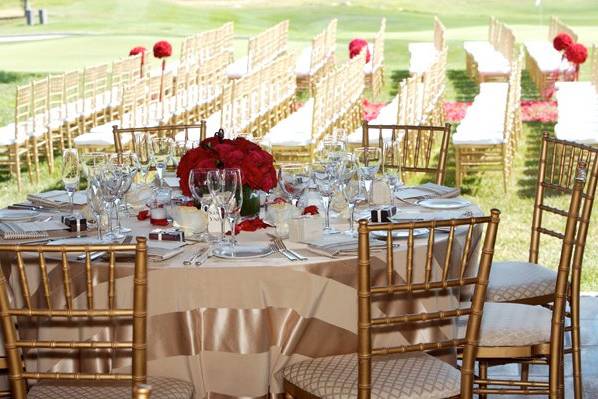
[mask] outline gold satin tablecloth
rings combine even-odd
[[[309,358],[354,352],[357,346],[357,257],[333,259],[313,254],[302,244],[287,241],[287,245],[309,258],[307,262],[291,262],[279,254],[257,259],[234,261],[211,258],[201,266],[184,267],[182,262],[198,249],[197,245],[187,245],[183,254],[162,262],[151,262],[148,277],[148,375],[174,377],[193,382],[195,389],[195,399],[210,397],[236,397],[255,398],[282,393],[282,385],[277,373],[288,364]],[[122,371],[130,368],[130,361],[123,355],[97,350],[44,353],[40,351],[26,354],[27,370],[95,371]],[[131,339],[131,327],[114,323],[112,327],[93,325],[83,320],[76,323],[49,327],[42,320],[34,325],[19,324],[20,338],[49,340],[64,339]],[[375,304],[378,315],[446,309],[457,304],[459,294],[454,292],[450,295],[433,297],[405,297],[391,303],[383,300]],[[403,329],[400,334],[383,334],[376,339],[375,345],[407,343],[454,336],[455,330],[452,324]],[[133,263],[121,263],[117,268],[117,306],[132,306]],[[75,304],[85,307],[86,293],[84,264],[79,270],[73,262],[71,268]],[[49,260],[50,280],[56,308],[64,306],[62,273],[56,262]],[[96,304],[107,300],[107,269],[99,262],[94,269]],[[438,232],[435,245],[435,273],[439,273],[446,249],[448,235]],[[14,290],[13,296],[19,301],[16,267],[8,255],[1,262]],[[400,277],[405,273],[406,244],[399,242],[395,257],[395,274]],[[423,272],[427,237],[416,239],[415,264]],[[385,277],[385,255],[383,251],[376,254],[373,261],[373,279]],[[243,232],[238,237],[240,242],[268,241],[267,229],[252,233]],[[31,284],[35,288],[40,281],[35,260],[31,259],[26,268]],[[151,228],[148,221],[140,222],[131,219],[129,224],[137,235],[146,235]],[[39,305],[43,303],[43,291],[41,287],[31,293]],[[457,231],[455,243],[457,250],[464,239],[464,233]],[[452,259],[451,263],[456,270],[460,259]],[[479,245],[480,232],[476,232],[476,252]],[[479,209],[473,206],[469,208],[479,215]],[[345,229],[346,223],[338,226]]]

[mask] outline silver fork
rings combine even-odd
[[[280,247],[283,251],[285,251],[289,253],[299,260],[304,261],[308,260],[308,258],[304,256],[301,255],[295,251],[287,248],[285,244],[282,239],[278,238],[274,240],[275,244]]]
[[[282,253],[287,259],[291,261],[296,261],[300,259],[296,257],[281,247],[279,242],[275,238],[272,245],[272,249],[276,251],[277,252]]]

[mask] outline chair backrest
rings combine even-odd
[[[134,137],[138,134],[149,134],[153,137],[165,137],[175,139],[176,135],[181,132],[184,132],[185,143],[189,142],[189,130],[199,130],[200,134],[200,141],[206,138],[206,123],[203,119],[199,124],[181,125],[164,125],[149,127],[139,127],[119,128],[117,125],[113,126],[113,132],[116,152],[120,154],[132,150],[137,153]],[[125,148],[122,142],[126,142],[123,138],[125,135],[130,137],[129,143],[131,144],[129,148]]]
[[[0,272],[0,307],[3,337],[9,365],[11,390],[16,399],[26,399],[26,383],[29,379],[100,380],[112,381],[123,380],[132,381],[131,390],[134,383],[145,383],[146,377],[147,257],[146,239],[139,237],[136,244],[68,245],[61,246],[43,245],[18,245],[0,244],[0,253],[15,257],[17,277],[13,287],[9,287],[4,272]],[[60,350],[103,349],[132,352],[132,370],[130,374],[103,373],[57,372],[49,371],[33,372],[25,371],[22,356],[27,356],[27,350]],[[77,325],[83,320],[92,322],[96,325],[110,326],[117,320],[128,320],[132,322],[133,334],[132,341],[75,340],[70,341],[38,340],[23,340],[18,337],[15,322],[17,318],[35,323],[40,318],[44,318],[44,323],[64,326],[68,324]],[[132,298],[117,299],[116,279],[117,257],[134,254],[135,260]],[[95,251],[105,252],[109,260],[107,266],[107,292],[99,292],[94,288],[97,266],[92,264],[90,255]],[[72,275],[85,275],[85,301],[78,300]],[[72,256],[85,255],[84,263],[71,261]],[[26,264],[26,259],[33,259],[37,258],[37,265]],[[121,308],[117,302],[133,305]],[[55,284],[54,278],[62,279],[62,284]],[[12,301],[9,300],[9,291],[14,292]],[[33,286],[38,281],[40,286]]]
[[[497,233],[500,214],[499,210],[493,209],[490,216],[448,220],[404,223],[371,224],[366,220],[360,220],[358,232],[358,367],[358,399],[369,399],[371,392],[372,357],[394,354],[456,348],[463,348],[463,362],[461,368],[461,398],[472,398],[475,353]],[[374,335],[382,331],[387,332],[405,327],[410,328],[422,323],[446,323],[464,316],[469,316],[465,338],[451,337],[432,339],[428,342],[418,342],[388,347],[374,347],[372,343]],[[469,306],[455,304],[451,309],[437,309],[418,313],[386,314],[382,317],[373,316],[372,303],[383,296],[386,300],[407,300],[405,296],[430,297],[450,294],[454,289],[475,286],[473,297]],[[370,232],[383,232],[387,237],[385,270],[380,275],[373,278],[370,248]],[[427,243],[418,243],[418,252],[426,254],[424,269],[414,267],[416,246],[414,235],[415,229],[428,229],[428,237],[424,239]],[[393,235],[395,231],[407,232],[405,261],[399,260],[394,252]],[[445,253],[441,258],[434,255],[437,233],[437,228],[449,229]],[[471,271],[474,267],[477,242],[476,232],[480,232],[486,226],[477,273]],[[462,244],[454,245],[457,240],[463,240]],[[434,259],[444,259],[436,263]]]
[[[49,81],[48,76],[44,78],[32,82],[33,92],[32,105],[33,123],[36,130],[46,129],[49,121]]]
[[[446,29],[438,17],[434,16],[434,45],[436,50],[440,52],[446,47],[446,42],[445,35]]]
[[[83,103],[82,105],[84,110],[89,109],[98,111],[98,107],[106,106],[109,98],[104,98],[108,89],[108,72],[109,64],[102,64],[85,68],[83,74],[82,95]]]
[[[27,85],[19,86],[16,89],[15,117],[15,135],[19,134],[18,133],[18,129],[26,129],[26,125],[32,116],[32,103],[33,91],[32,84]],[[28,134],[27,130],[20,134]]]
[[[80,101],[81,97],[81,73],[77,71],[66,72],[64,78],[64,99],[66,106],[66,115],[69,119],[79,115],[82,110],[82,105]]]
[[[564,198],[572,198],[577,166],[580,161],[586,162],[587,176],[582,193],[582,208],[578,228],[575,239],[576,243],[571,275],[573,290],[579,292],[582,265],[598,178],[598,148],[554,138],[545,132],[542,139],[538,169],[538,179],[533,213],[529,261],[533,263],[539,263],[541,236],[547,236],[566,241],[566,234],[551,226],[562,225],[562,219],[567,218],[569,214],[565,208]]]
[[[336,46],[337,24],[338,22],[336,18],[330,21],[326,29],[326,42],[327,54],[333,58],[336,51]]]
[[[65,78],[65,74],[57,74],[49,76],[49,81],[48,106],[51,111],[58,112],[58,115],[54,114],[51,116],[56,116],[60,118],[64,118],[65,104],[65,95],[64,90]]]
[[[591,81],[597,93],[598,93],[598,48],[596,44],[594,44],[593,46],[592,44],[591,61]]]
[[[249,39],[248,48],[248,53],[247,57],[248,65],[247,71],[251,72],[279,56],[287,50],[288,34],[289,20],[284,20]]]
[[[573,29],[566,24],[561,21],[558,17],[552,16],[549,26],[548,33],[548,41],[552,42],[555,36],[560,33],[564,33],[568,34],[572,38],[574,42],[578,42],[578,36],[573,30]]]
[[[401,172],[433,175],[435,184],[443,184],[446,174],[446,166],[451,127],[448,123],[443,126],[378,125],[371,125],[366,121],[363,125],[363,137],[362,142],[363,146],[378,145],[384,152],[385,142],[400,143],[400,157],[388,156],[384,158],[384,168],[400,168]],[[378,143],[369,143],[370,130],[378,131]]]

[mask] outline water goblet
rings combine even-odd
[[[135,153],[125,152],[127,153],[112,154],[110,157],[110,165],[117,168],[122,177],[122,183],[118,191],[115,203],[116,207],[117,225],[117,231],[121,233],[127,233],[132,231],[130,228],[122,227],[119,211],[125,195],[130,190],[134,178],[138,170],[138,158]],[[125,202],[124,207],[128,212],[128,207]]]
[[[298,201],[310,184],[312,179],[310,166],[303,164],[282,164],[279,169],[279,185],[283,192],[288,195],[291,199],[292,204],[296,206]]]
[[[331,234],[338,233],[338,231],[330,226],[330,202],[339,181],[339,170],[337,165],[333,163],[322,162],[312,163],[312,173],[314,182],[322,198],[322,202],[325,209],[325,221],[324,234]]]
[[[209,170],[207,177],[207,182],[208,188],[215,204],[218,207],[221,219],[221,244],[223,245],[225,241],[225,221],[228,216],[227,211],[230,205],[230,201],[236,192],[238,181],[238,175],[230,170]]]
[[[152,144],[153,158],[155,165],[158,178],[158,184],[161,188],[164,182],[163,177],[167,167],[170,162],[172,162],[173,157],[174,145],[174,141],[170,138],[163,137],[159,138],[152,139]]]
[[[191,169],[189,176],[188,183],[192,196],[199,206],[206,212],[208,212],[213,200],[208,187],[208,172],[215,169],[201,168]],[[199,239],[202,241],[210,241],[209,227],[205,233],[200,234]]]
[[[134,148],[138,158],[138,168],[144,184],[147,184],[147,178],[148,174],[153,162],[153,149],[152,138],[150,134],[146,132],[144,133],[137,133],[134,137]]]
[[[98,175],[98,180],[100,184],[102,195],[102,197],[108,208],[108,231],[105,236],[107,238],[113,240],[119,239],[125,236],[121,233],[113,229],[112,218],[112,212],[115,208],[116,202],[123,183],[123,175],[115,166],[108,164],[101,171]],[[118,211],[116,212],[117,222],[119,221]]]
[[[97,232],[97,236],[98,240],[103,241],[102,230],[102,215],[104,211],[104,199],[103,199],[101,186],[99,180],[95,177],[89,177],[86,193],[87,202],[90,207],[92,212],[96,218]]]
[[[367,199],[369,203],[373,202],[373,192],[372,188],[374,179],[380,167],[382,159],[382,150],[378,147],[359,147],[354,150],[355,159],[357,163],[360,176],[364,181],[367,194]]]
[[[222,172],[225,176],[230,173],[236,175],[237,184],[236,185],[235,191],[228,204],[226,211],[231,229],[231,237],[230,241],[231,247],[231,252],[234,256],[234,252],[236,243],[236,225],[239,217],[243,202],[243,189],[241,175],[241,171],[235,167],[230,169],[224,169]]]
[[[70,207],[70,213],[74,214],[74,204],[73,197],[79,186],[80,180],[80,163],[77,150],[75,149],[65,149],[63,153],[62,180],[69,199]]]
[[[357,172],[354,172],[350,179],[346,180],[343,184],[342,189],[342,193],[344,197],[348,204],[350,213],[349,224],[349,230],[345,231],[344,233],[352,237],[356,237],[357,233],[354,227],[355,212],[355,208],[358,202],[365,200],[365,191],[363,182],[358,176]]]

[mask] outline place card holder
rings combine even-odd
[[[371,222],[376,223],[389,223],[392,221],[389,219],[397,213],[397,207],[384,207],[380,208],[371,210]]]
[[[73,232],[79,232],[86,231],[88,228],[87,223],[87,219],[75,216],[63,216],[61,222],[68,227],[68,231]]]
[[[153,229],[149,234],[149,240],[168,241],[175,241],[184,242],[185,240],[184,232],[180,230],[174,229]]]

